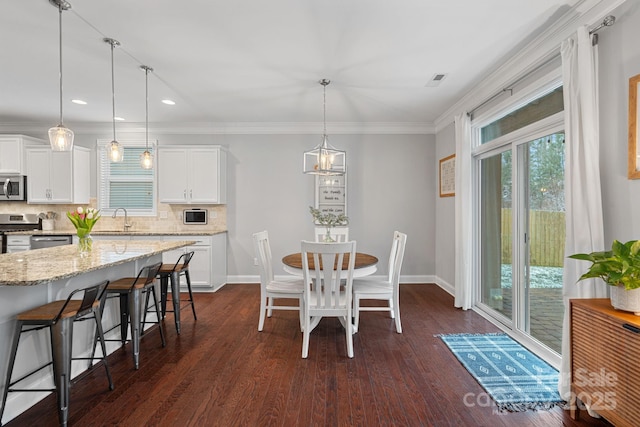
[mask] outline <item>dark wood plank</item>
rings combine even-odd
[[[258,332],[259,285],[226,285],[216,293],[194,295],[199,321],[183,315],[181,336],[176,335],[171,314],[166,319],[167,348],[161,348],[156,331],[147,332],[141,342],[141,365],[138,371],[133,369],[129,345],[109,356],[116,389],[109,391],[103,368],[99,365],[75,381],[71,390],[70,425],[85,426],[119,425],[199,426],[388,425],[426,426],[607,426],[605,421],[591,418],[585,413],[582,420],[574,421],[561,409],[498,414],[492,405],[477,405],[475,398],[482,395],[482,389],[435,334],[498,332],[497,328],[472,311],[453,309],[453,298],[435,285],[402,285],[400,298],[404,334],[396,334],[393,320],[384,312],[362,312],[359,331],[354,337],[355,358],[347,358],[344,331],[336,319],[323,319],[311,336],[308,360],[301,358],[302,337],[297,312],[277,311],[265,321],[264,332]],[[51,395],[9,423],[7,427],[28,425],[57,426],[56,397]],[[471,395],[473,406],[465,404],[464,396]]]

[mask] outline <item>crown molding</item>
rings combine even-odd
[[[449,108],[435,120],[435,132],[439,132],[453,122],[454,115],[471,110],[515,81],[526,75],[553,56],[558,54],[562,42],[573,34],[578,27],[583,25],[592,26],[601,20],[615,8],[626,2],[626,0],[580,0],[575,4],[556,21],[521,49],[507,58],[495,69],[477,82],[469,92]]]
[[[199,123],[149,123],[149,129],[154,135],[173,134],[207,134],[228,135],[291,134],[323,134],[323,123],[317,122],[251,122],[209,123],[201,122]],[[328,134],[423,134],[428,135],[435,134],[435,127],[433,123],[413,122],[377,122],[373,123],[357,122],[336,122],[327,124]],[[2,123],[0,127],[0,133],[33,133],[45,135],[51,123]],[[112,132],[112,123],[66,123],[76,135],[110,133]],[[121,134],[145,132],[145,125],[141,123],[119,123],[116,134]]]

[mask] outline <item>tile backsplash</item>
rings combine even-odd
[[[135,216],[129,215],[128,220],[131,225],[130,231],[160,231],[177,232],[188,231],[199,232],[215,232],[227,230],[226,205],[204,205],[200,206],[188,205],[163,204],[159,203],[157,209],[157,216]],[[24,202],[1,202],[0,207],[0,213],[31,213],[35,214],[51,212],[55,212],[57,217],[54,224],[54,230],[74,232],[73,226],[66,216],[66,212],[74,210],[81,205],[45,204],[28,204]],[[94,227],[94,231],[114,231],[123,229],[124,221],[124,213],[120,210],[116,218],[112,218],[112,215],[103,215]],[[182,219],[183,210],[195,208],[208,209],[208,224],[184,225]],[[97,201],[93,198],[88,206],[95,207]]]

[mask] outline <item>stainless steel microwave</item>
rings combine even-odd
[[[26,176],[12,175],[0,175],[0,201],[26,201]]]
[[[191,225],[194,224],[207,224],[208,220],[207,209],[184,209],[183,212],[183,223]]]

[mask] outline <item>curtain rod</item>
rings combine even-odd
[[[492,101],[506,92],[509,92],[510,97],[513,93],[513,87],[529,76],[547,65],[558,58],[561,54],[559,52],[555,52],[546,60],[545,60],[536,66],[531,70],[527,72],[501,89],[501,90],[480,103],[480,104],[469,110],[467,114],[470,116],[477,110]]]
[[[615,16],[611,15],[607,15],[600,24],[588,32],[591,36],[592,34],[592,46],[594,46],[598,44],[598,36],[597,32],[602,28],[614,25],[614,24],[616,20]]]
[[[492,101],[499,96],[508,91],[509,91],[511,96],[513,92],[513,87],[530,75],[548,64],[559,56],[559,53],[553,55],[547,60],[543,62],[530,71],[509,84],[501,90],[482,102],[480,104],[469,110],[467,114],[470,116],[477,110],[488,103]],[[596,45],[598,42],[598,36],[596,33],[602,28],[614,25],[616,19],[614,15],[609,15],[604,18],[602,22],[591,30],[588,33],[593,36],[592,38],[592,45]]]

